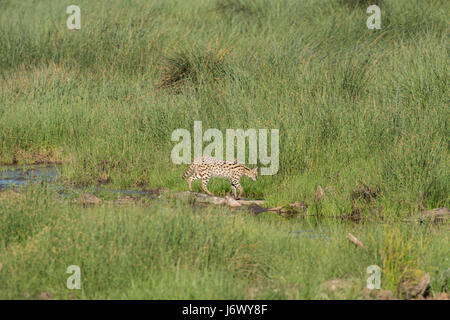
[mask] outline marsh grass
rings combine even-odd
[[[356,224],[327,219],[285,219],[269,213],[252,216],[244,212],[236,214],[224,207],[201,207],[169,197],[146,201],[142,204],[133,203],[118,205],[106,200],[112,196],[96,194],[104,200],[103,205],[85,206],[69,197],[62,198],[46,185],[31,185],[13,196],[9,191],[0,192],[0,280],[2,287],[0,294],[1,299],[21,298],[36,299],[45,293],[53,299],[81,298],[86,299],[286,299],[368,299],[364,291],[367,277],[366,268],[374,263],[382,269],[382,288],[392,290],[400,298],[402,293],[396,289],[408,274],[411,278],[428,271],[433,279],[431,293],[436,294],[449,288],[442,274],[448,267],[448,233],[429,225],[407,224],[391,221],[384,224]],[[66,285],[68,265],[78,265],[81,269],[82,290],[67,290]],[[324,289],[324,282],[351,279],[351,286],[342,291],[330,292]],[[344,237],[349,232],[356,235],[368,248],[367,252],[355,246]]]
[[[416,233],[412,234],[406,231],[402,233],[397,228],[386,228],[383,239],[383,243],[380,247],[379,252],[382,262],[381,268],[385,273],[384,282],[385,280],[385,287],[399,295],[400,295],[399,288],[400,283],[409,277],[413,277],[415,281],[419,276],[423,276],[418,269],[420,262],[420,254],[417,253],[422,249],[416,245],[418,244],[423,245],[421,241],[415,242],[418,240],[411,237],[422,237]],[[430,241],[428,240],[422,239],[422,241]]]
[[[449,205],[448,100],[447,1],[383,1],[381,30],[368,30],[365,25],[367,15],[363,9],[349,10],[348,6],[337,1],[237,1],[132,1],[127,4],[117,1],[79,2],[83,10],[83,27],[77,31],[66,30],[65,2],[54,4],[49,0],[33,3],[33,10],[29,10],[28,3],[4,2],[0,4],[0,98],[0,161],[2,165],[17,163],[62,162],[62,179],[68,183],[88,187],[100,184],[113,188],[147,188],[166,187],[176,190],[186,190],[186,182],[179,178],[187,165],[174,165],[169,157],[172,149],[171,133],[178,128],[192,129],[194,121],[202,120],[205,128],[230,129],[280,129],[280,169],[276,176],[261,177],[257,182],[243,180],[246,196],[266,199],[269,206],[302,201],[312,204],[317,186],[322,185],[326,196],[320,205],[309,207],[328,217],[352,213],[351,194],[361,180],[382,190],[383,195],[370,202],[360,201],[358,210],[368,215],[374,207],[385,216],[408,216],[422,209]],[[229,184],[212,180],[211,191],[220,196],[229,191]]]
[[[337,1],[339,5],[347,6],[350,8],[360,8],[365,9],[371,5],[377,5],[381,7],[385,4],[386,0],[339,0]]]
[[[226,77],[232,78],[231,68],[227,64],[225,60],[228,50],[213,51],[210,47],[203,52],[199,53],[191,51],[177,52],[162,59],[161,66],[162,70],[161,79],[155,84],[159,88],[174,88],[176,92],[180,92],[182,87],[192,85],[196,90],[200,85],[212,82],[217,82],[222,80]]]
[[[402,297],[402,283],[413,283],[427,272],[431,275],[432,294],[448,290],[449,225],[421,225],[402,221],[424,209],[450,205],[449,108],[448,1],[285,0],[137,1],[77,1],[82,11],[82,29],[75,31],[67,30],[65,9],[71,2],[39,1],[0,1],[0,164],[62,163],[60,180],[67,193],[61,197],[51,185],[32,185],[19,192],[0,191],[0,299],[50,297],[54,298],[249,299],[365,299],[366,267],[377,264],[382,270],[382,287]],[[285,219],[266,212],[253,217],[245,212],[235,213],[224,207],[198,207],[191,201],[181,201],[168,196],[120,206],[110,201],[116,196],[96,189],[148,189],[160,187],[186,191],[187,185],[180,177],[188,165],[174,165],[170,158],[172,148],[171,133],[180,128],[190,129],[200,119],[204,129],[280,129],[280,171],[274,176],[260,176],[257,183],[245,178],[241,181],[247,197],[265,199],[268,207],[303,201],[309,205],[306,213],[315,217]],[[382,30],[367,30],[365,8],[370,4],[380,4],[382,12]],[[66,289],[67,267],[75,264],[82,268],[82,291]],[[81,192],[94,193],[105,201],[99,206],[84,206],[77,201]],[[229,182],[213,178],[208,189],[220,196],[230,192]],[[329,293],[323,284],[335,280],[350,284],[341,291]],[[361,250],[344,237],[350,232],[359,238],[369,250]],[[362,222],[334,219],[356,213]],[[325,195],[319,202],[314,196],[319,184]],[[306,237],[317,232],[327,237]]]
[[[343,78],[340,79],[340,88],[348,98],[355,99],[362,95],[366,93],[367,86],[370,73],[371,62],[370,61],[370,57],[365,57],[365,54],[356,54],[357,59],[346,59],[342,65],[342,69],[336,73]]]
[[[255,2],[253,2],[244,0],[216,0],[215,7],[215,9],[223,14],[228,15],[234,15],[241,14],[246,16],[250,16],[256,14],[256,10],[254,6],[251,4]]]

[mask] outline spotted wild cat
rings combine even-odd
[[[236,160],[233,162],[229,162],[210,157],[201,157],[195,159],[188,169],[183,175],[183,179],[187,179],[189,190],[192,191],[191,186],[191,182],[200,179],[202,180],[202,189],[208,194],[212,196],[214,195],[207,189],[207,184],[211,177],[221,177],[230,179],[232,190],[235,198],[239,199],[243,191],[243,189],[240,183],[240,178],[243,176],[247,176],[256,182],[258,175],[257,170],[258,168],[251,169],[240,163]],[[236,194],[236,189],[240,190],[237,196]]]

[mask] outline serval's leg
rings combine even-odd
[[[233,185],[231,186],[234,197],[235,199],[236,197],[236,187]]]
[[[237,199],[240,199],[242,192],[243,194],[243,189],[239,182],[238,183],[236,187],[238,188],[239,192]]]
[[[194,173],[192,176],[187,179],[188,187],[189,187],[189,191],[192,191],[191,184],[192,182],[201,178],[201,177],[198,173]]]
[[[231,182],[234,195],[235,199],[239,199],[243,191],[243,190],[240,184],[240,181],[239,177],[232,177]],[[236,197],[236,187],[239,191],[239,193]]]
[[[209,175],[206,175],[202,177],[202,188],[208,195],[213,196],[215,196],[207,189],[207,185],[209,181],[210,177]]]

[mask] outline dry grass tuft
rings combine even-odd
[[[168,56],[163,59],[162,64],[162,73],[159,81],[156,82],[156,88],[173,88],[179,91],[185,86],[190,86],[197,88],[201,85],[211,81],[217,82],[231,74],[230,66],[225,61],[225,56],[229,53],[229,49],[215,51],[209,48],[202,53],[197,53],[184,50]]]

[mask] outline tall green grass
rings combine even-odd
[[[33,299],[45,297],[55,299],[79,298],[116,299],[130,298],[139,299],[366,299],[370,297],[365,292],[368,266],[377,264],[381,269],[381,289],[393,291],[400,298],[399,285],[406,276],[413,277],[429,272],[431,279],[431,293],[436,294],[449,289],[443,275],[448,268],[449,247],[449,233],[435,226],[391,221],[381,224],[366,223],[354,224],[332,219],[285,219],[269,213],[252,216],[245,212],[232,212],[225,207],[201,207],[169,197],[138,204],[119,205],[107,201],[98,206],[87,207],[56,195],[52,190],[44,187],[31,186],[15,195],[0,191],[0,299]],[[75,264],[81,268],[81,290],[70,290],[66,288],[67,277],[66,268]],[[367,246],[367,252],[355,246],[344,237],[349,232],[357,236]],[[337,291],[330,290],[325,283],[337,279],[346,284]]]
[[[326,196],[319,209],[326,215],[348,214],[354,205],[351,195],[360,180],[381,192],[373,202],[362,205],[363,214],[369,215],[374,208],[386,215],[404,215],[419,210],[419,204],[428,208],[449,205],[449,82],[447,1],[383,1],[380,5],[382,13],[382,30],[367,30],[364,1],[347,1],[353,5],[331,0],[234,1],[78,1],[81,11],[81,30],[68,30],[66,25],[68,1],[2,1],[0,9],[0,160],[2,164],[47,161],[63,161],[63,176],[69,182],[87,186],[107,182],[113,188],[149,188],[163,186],[178,190],[186,189],[185,182],[179,178],[187,166],[175,166],[170,159],[172,131],[178,128],[192,129],[194,121],[201,120],[205,128],[264,128],[280,130],[280,170],[276,176],[260,177],[259,182],[243,181],[246,196],[267,198],[269,205],[304,200],[312,204],[318,184],[324,188]],[[213,181],[210,190],[223,195],[230,188],[225,182]]]

